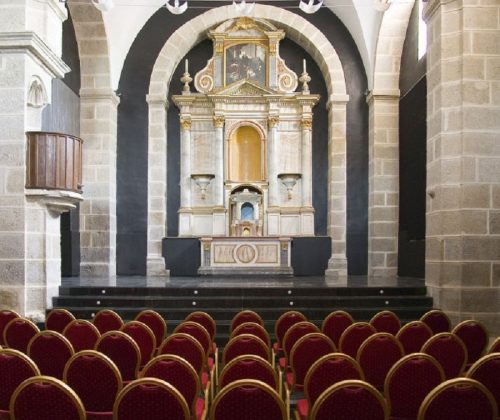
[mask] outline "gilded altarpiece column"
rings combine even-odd
[[[181,163],[180,168],[180,184],[181,188],[180,199],[180,205],[181,207],[179,211],[180,216],[179,221],[179,235],[190,235],[191,223],[190,217],[191,211],[191,118],[181,114],[180,121],[181,127],[180,150]]]

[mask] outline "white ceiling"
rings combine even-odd
[[[104,21],[109,42],[109,50],[111,62],[111,73],[113,88],[117,89],[122,68],[128,51],[135,38],[148,19],[155,13],[157,9],[165,4],[165,0],[114,0],[116,6],[111,10],[103,13]],[[377,37],[383,13],[377,11],[372,7],[373,0],[325,0],[325,6],[330,8],[344,24],[351,34],[358,48],[368,75],[368,80],[371,80]],[[189,7],[203,7],[203,0],[190,0]],[[276,6],[279,6],[280,0],[276,0]]]

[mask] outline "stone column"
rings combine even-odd
[[[149,106],[149,128],[148,151],[148,224],[147,233],[148,237],[147,248],[147,275],[154,276],[170,274],[165,267],[165,263],[162,254],[162,240],[166,235],[167,205],[167,159],[166,150],[167,132],[166,127],[168,103],[165,97],[156,97],[149,94],[146,98]]]
[[[397,276],[398,258],[397,254],[398,246],[399,192],[399,92],[372,92],[367,99],[369,107],[369,197],[368,220],[368,274],[374,276]]]
[[[302,207],[307,208],[312,207],[312,117],[303,117],[301,121],[301,157],[302,179]]]
[[[50,209],[43,197],[58,195],[56,191],[37,190],[35,196],[29,196],[29,191],[25,189],[27,164],[26,153],[26,130],[41,130],[41,113],[44,106],[51,102],[51,86],[53,78],[62,78],[69,69],[61,59],[62,41],[62,23],[67,17],[64,5],[54,0],[41,1],[5,2],[0,4],[0,104],[0,309],[12,309],[36,321],[43,321],[46,308],[52,304],[51,299],[60,284],[60,223],[59,212]],[[31,88],[36,90],[37,94],[32,96]]]
[[[224,127],[225,117],[222,115],[217,115],[213,118],[215,130],[215,146],[216,170],[214,182],[215,198],[215,206],[222,208],[224,208]]]
[[[181,115],[180,120],[181,127],[180,150],[180,189],[180,208],[179,212],[180,216],[179,223],[179,235],[191,235],[191,219],[190,215],[191,209],[191,118],[183,115]]]
[[[279,193],[278,176],[277,151],[277,145],[279,141],[279,133],[278,129],[279,125],[279,115],[271,115],[268,119],[268,184],[269,182],[268,191],[268,207],[277,207],[279,204]]]
[[[345,284],[347,280],[346,234],[346,106],[349,99],[349,95],[332,95],[327,104],[329,112],[328,168],[328,233],[332,240],[332,254],[325,275],[328,282],[336,284]]]
[[[434,305],[446,311],[454,324],[463,319],[472,318],[483,322],[493,337],[500,335],[500,141],[500,29],[499,20],[500,6],[498,2],[463,0],[430,0],[424,11],[428,27],[427,78],[427,201],[426,224],[426,285],[434,300]]]
[[[80,93],[81,103],[81,136],[84,140],[83,167],[84,201],[80,207],[81,262],[80,267],[82,276],[116,276],[116,167],[117,133],[117,107],[120,100],[111,89],[82,89]]]

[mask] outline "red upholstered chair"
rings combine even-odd
[[[199,375],[201,375],[205,362],[206,355],[204,350],[200,343],[195,338],[188,334],[182,333],[173,333],[163,341],[158,350],[158,355],[167,354],[173,354],[181,357],[188,361]]]
[[[92,321],[92,322],[97,328],[101,335],[109,331],[114,331],[120,330],[124,322],[120,316],[114,311],[110,309],[103,309],[96,313]]]
[[[77,394],[80,398],[85,408],[88,420],[112,419],[113,413],[113,406],[117,395],[122,388],[122,377],[117,367],[111,359],[99,352],[92,350],[84,350],[72,356],[66,365],[64,372],[64,382],[70,386]]]
[[[269,348],[271,345],[271,343],[269,335],[266,329],[262,326],[254,322],[248,322],[241,324],[237,327],[231,332],[230,339],[238,335],[245,334],[251,334],[256,336],[262,339],[266,344]]]
[[[71,322],[66,327],[63,332],[63,335],[69,340],[72,345],[75,352],[93,349],[100,336],[98,329],[91,323],[89,321],[77,319]]]
[[[19,420],[86,420],[84,407],[78,395],[68,386],[62,381],[52,377],[46,376],[37,376],[25,380],[15,391],[10,403],[10,410],[12,418]]]
[[[499,409],[500,409],[500,353],[491,353],[483,357],[474,363],[469,370],[466,375],[468,378],[476,380],[485,386],[490,391],[494,398]]]
[[[324,320],[322,324],[321,331],[331,339],[338,348],[339,345],[340,338],[345,329],[354,323],[354,319],[348,312],[341,310],[336,310],[338,311],[331,312]]]
[[[404,356],[404,350],[401,344],[391,333],[376,333],[365,340],[359,348],[356,359],[363,370],[365,376],[365,380],[376,388],[382,391],[387,374],[393,365]]]
[[[434,334],[437,334],[443,332],[451,332],[451,322],[449,318],[446,313],[441,310],[437,309],[433,309],[425,313],[419,320],[423,322],[430,327]]]
[[[207,357],[211,349],[212,345],[212,341],[210,336],[208,332],[201,324],[191,321],[184,321],[175,328],[174,333],[183,333],[188,334],[196,338],[203,348]]]
[[[130,321],[123,325],[120,330],[125,333],[132,337],[139,347],[141,354],[141,366],[144,366],[152,358],[154,353],[156,349],[156,339],[154,334],[152,330],[145,324],[139,321]]]
[[[140,419],[157,420],[190,420],[189,407],[181,393],[173,386],[166,382],[156,378],[142,378],[132,382],[122,389],[117,398],[113,409],[114,415],[113,419],[122,420],[136,420]]]
[[[466,346],[468,355],[467,366],[471,365],[483,356],[489,341],[489,336],[487,331],[483,324],[474,320],[465,320],[456,325],[452,332],[460,338]]]
[[[157,347],[161,344],[166,335],[167,331],[167,324],[164,318],[157,312],[153,310],[148,309],[140,312],[135,318],[136,321],[142,322],[150,328],[154,334]]]
[[[257,380],[247,379],[234,381],[225,387],[218,393],[211,406],[209,419],[214,420],[285,420],[287,417],[285,405],[276,391],[266,384]]]
[[[24,318],[13,318],[6,326],[3,333],[4,342],[6,346],[26,353],[29,342],[40,330],[32,321]]]
[[[304,393],[306,398],[297,400],[295,417],[304,420],[308,419],[310,409],[322,393],[331,386],[339,382],[350,379],[364,380],[364,375],[357,361],[345,354],[341,353],[331,353],[318,359],[309,369],[304,382]]]
[[[354,358],[356,358],[358,350],[362,343],[369,337],[377,332],[374,327],[370,324],[365,322],[357,322],[348,327],[342,334],[340,338],[339,345],[339,350],[344,353],[349,355]]]
[[[235,358],[225,365],[220,375],[219,384],[221,389],[235,381],[243,379],[254,379],[265,383],[277,391],[279,391],[279,379],[276,371],[268,361],[256,355],[242,355]]]
[[[119,331],[109,331],[101,336],[95,345],[95,349],[109,357],[116,365],[120,372],[124,382],[129,382],[137,378],[141,358],[140,349],[136,342],[129,335]]]
[[[230,328],[231,332],[237,327],[241,324],[248,322],[254,322],[264,326],[264,322],[260,315],[253,311],[249,310],[243,310],[238,313],[232,318]]]
[[[270,362],[270,353],[269,348],[259,337],[249,334],[242,334],[231,339],[227,344],[224,349],[222,357],[223,364],[226,364],[238,356],[249,354],[253,354],[261,357]]]
[[[277,340],[273,345],[273,349],[276,355],[282,350],[282,342],[285,335],[289,328],[295,324],[307,320],[306,316],[300,312],[296,311],[287,311],[279,317],[274,326],[275,334]]]
[[[459,419],[490,420],[496,419],[498,413],[495,401],[492,395],[482,384],[474,380],[467,378],[455,378],[442,383],[431,391],[425,398],[420,407],[418,415],[418,420],[455,420]]]
[[[59,308],[55,308],[57,309],[52,309],[46,317],[45,325],[45,329],[54,331],[58,332],[62,334],[66,326],[72,321],[76,319],[72,313],[65,309]]]
[[[402,345],[405,351],[405,354],[415,353],[420,352],[423,345],[426,341],[432,337],[433,333],[431,329],[427,325],[421,321],[412,321],[402,327],[399,331],[396,336]]]
[[[4,331],[7,324],[13,319],[17,318],[21,318],[21,317],[17,312],[9,310],[1,310],[0,313],[0,345],[3,346],[6,344],[4,340]]]
[[[404,357],[394,364],[387,375],[384,386],[384,394],[391,411],[391,419],[416,419],[420,405],[429,392],[444,381],[444,372],[440,364],[431,356],[421,353],[413,353]]]
[[[393,335],[397,334],[401,327],[401,322],[398,316],[393,312],[388,310],[384,310],[379,312],[373,316],[369,323],[379,332],[384,332],[389,333]]]
[[[66,362],[70,359],[74,352],[72,345],[63,335],[55,331],[49,330],[44,330],[35,335],[29,343],[27,352],[29,357],[36,363],[42,375],[51,376],[59,379],[63,379],[63,373]]]
[[[283,350],[284,356],[279,359],[279,368],[282,372],[288,367],[290,363],[290,359],[289,357],[292,349],[296,342],[302,337],[307,334],[316,332],[320,332],[319,328],[314,324],[308,321],[301,321],[291,326],[286,333],[284,337],[282,342],[283,346]]]
[[[467,350],[464,344],[460,338],[454,334],[444,332],[432,336],[422,347],[421,352],[432,356],[442,365],[447,380],[459,376],[463,373],[467,359]]]
[[[359,380],[345,380],[332,385],[319,396],[311,409],[310,419],[313,420],[373,420],[384,420],[388,419],[388,407],[386,402],[382,395],[374,387],[367,383]]]
[[[490,347],[490,348],[488,351],[489,354],[493,353],[497,353],[500,352],[500,337],[497,337]]]
[[[199,376],[191,364],[181,357],[174,355],[160,355],[151,360],[144,368],[139,375],[141,378],[150,377],[163,380],[174,386],[181,394],[189,405],[192,418],[197,419],[203,419],[205,415],[205,411],[208,406],[208,400],[198,397],[201,387]]]
[[[30,358],[20,351],[12,349],[0,349],[0,419],[9,419],[9,405],[11,397],[18,386],[25,380],[32,377],[40,375],[40,371],[34,362]]]

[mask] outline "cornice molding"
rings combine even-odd
[[[0,51],[7,51],[11,53],[15,53],[28,54],[36,61],[47,70],[52,77],[63,78],[65,74],[71,70],[59,56],[55,54],[49,46],[34,32],[30,31],[24,32],[0,32]]]
[[[390,101],[399,100],[400,96],[400,92],[398,88],[397,90],[378,90],[370,91],[366,97],[366,101],[368,104],[375,100],[377,100],[381,101],[386,100]]]

